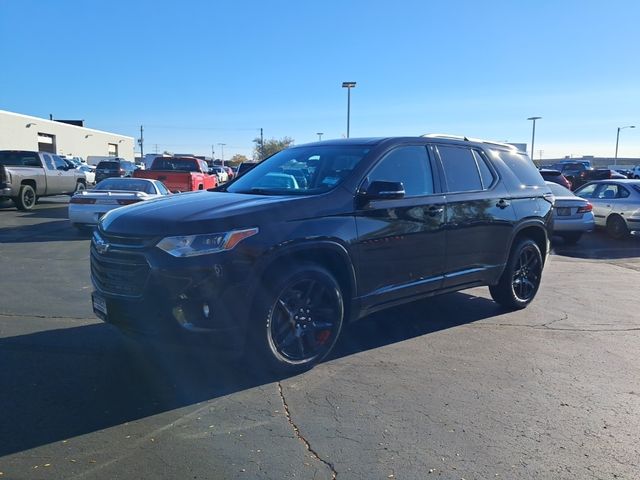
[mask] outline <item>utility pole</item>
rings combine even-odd
[[[618,127],[617,130],[616,144],[614,161],[614,165],[617,165],[618,152],[619,138],[620,134],[620,130],[627,128],[635,128],[635,125],[630,125],[628,126]]]
[[[349,138],[350,136],[350,92],[351,88],[355,88],[356,86],[356,82],[343,82],[342,85],[343,88],[347,88],[348,93],[347,106],[347,133],[346,137]]]
[[[155,144],[155,152],[153,153],[157,154],[158,152],[158,144]]]
[[[263,128],[260,128],[260,146],[261,144],[260,151],[260,160],[263,160],[264,158],[264,145]]]
[[[212,143],[211,147],[212,159],[212,161],[216,159],[215,158],[214,146]]]
[[[141,161],[144,157],[144,152],[143,145],[144,141],[143,134],[143,127],[141,124],[140,129],[140,137],[139,139],[140,151]]]
[[[224,166],[224,146],[227,144],[223,143],[218,143],[219,146],[221,146],[221,165]]]
[[[526,119],[533,122],[532,129],[532,140],[531,144],[530,153],[531,160],[535,159],[534,158],[535,150],[534,152],[535,136],[535,131],[536,121],[542,118],[543,117],[537,116],[533,117],[530,117]]]
[[[317,132],[316,134],[318,135],[318,141],[321,141],[322,139],[322,135],[325,133],[321,132]]]

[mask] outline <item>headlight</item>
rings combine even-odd
[[[258,233],[259,228],[250,228],[252,229],[237,230],[221,233],[165,237],[156,246],[175,257],[188,257],[215,253],[232,249],[243,240]]]

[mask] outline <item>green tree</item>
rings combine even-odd
[[[284,137],[281,139],[269,139],[264,141],[264,145],[262,147],[259,136],[253,140],[255,145],[253,155],[253,159],[257,161],[261,160],[289,147],[294,143],[294,139],[288,137]]]
[[[247,162],[248,158],[244,155],[240,154],[235,154],[230,160],[226,161],[225,160],[225,164],[230,164],[234,166],[241,164],[239,163]]]

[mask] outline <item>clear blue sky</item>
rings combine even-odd
[[[210,144],[225,143],[225,159],[236,153],[249,154],[260,126],[268,137],[292,136],[298,144],[315,140],[317,131],[332,139],[346,134],[346,91],[340,87],[343,80],[359,82],[352,94],[351,136],[409,135],[440,131],[514,142],[530,142],[531,124],[525,118],[538,114],[535,158],[573,154],[614,155],[616,127],[635,123],[639,128],[622,131],[619,155],[640,157],[640,3],[636,1],[381,1],[275,1],[0,0],[0,109],[39,116],[86,119],[86,126],[136,136],[139,124],[145,125],[146,151],[169,149],[178,152],[210,153]]]

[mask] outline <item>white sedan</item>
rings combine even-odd
[[[147,179],[129,178],[121,178],[117,177],[105,179],[98,183],[94,189],[81,191],[72,197],[69,204],[69,219],[73,226],[79,229],[95,226],[103,215],[110,210],[139,202],[163,197],[171,194],[160,181]]]

